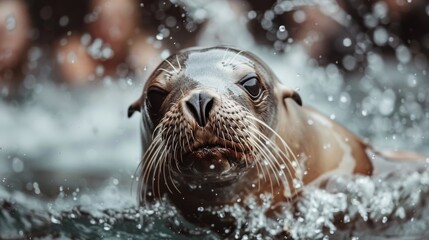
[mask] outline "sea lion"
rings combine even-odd
[[[270,68],[260,59],[250,52],[232,48],[214,47],[186,49],[169,57],[158,66],[146,82],[142,96],[128,108],[129,118],[136,110],[142,113],[141,130],[143,154],[139,169],[140,203],[166,196],[189,220],[211,227],[221,234],[231,231],[231,221],[226,217],[220,217],[212,213],[214,209],[233,203],[240,203],[250,195],[258,196],[263,193],[272,193],[273,203],[284,202],[294,197],[303,185],[316,182],[332,172],[355,173],[371,175],[375,167],[367,153],[372,148],[349,131],[310,108],[303,106],[301,98],[297,92],[282,85]],[[409,154],[404,154],[408,157],[419,157]]]

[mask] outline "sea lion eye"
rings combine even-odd
[[[150,87],[148,90],[147,94],[147,98],[149,107],[153,113],[155,113],[159,112],[161,107],[164,100],[167,95],[167,92],[164,90],[158,87]]]
[[[247,91],[250,96],[254,99],[258,98],[261,94],[262,92],[261,85],[257,75],[255,73],[251,73],[247,75],[240,81],[241,86]]]

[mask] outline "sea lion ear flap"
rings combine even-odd
[[[128,114],[128,118],[130,118],[134,113],[136,111],[140,112],[141,106],[141,98],[138,99],[133,103],[129,106],[127,116]]]
[[[302,100],[299,94],[295,91],[291,89],[284,87],[283,87],[282,91],[282,95],[283,99],[290,98],[292,98],[298,105],[302,106]]]

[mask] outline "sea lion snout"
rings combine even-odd
[[[210,116],[213,110],[216,103],[216,97],[214,93],[212,93],[208,90],[194,90],[189,92],[187,96],[181,99],[181,108],[183,112],[184,118],[191,123],[195,123],[195,126],[203,128],[210,122]]]
[[[207,124],[210,112],[212,110],[214,99],[214,97],[208,93],[204,91],[200,91],[200,92],[193,93],[185,102],[186,110],[190,112],[193,117],[200,127],[204,127]]]

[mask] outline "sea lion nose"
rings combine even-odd
[[[210,111],[211,111],[213,103],[213,97],[207,93],[203,92],[199,92],[191,95],[191,97],[187,100],[186,101],[186,106],[187,108],[195,119],[199,126],[204,127],[207,123]]]

